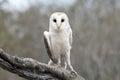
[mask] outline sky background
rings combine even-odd
[[[9,11],[24,11],[30,7],[31,6],[37,5],[37,4],[41,5],[45,7],[48,7],[52,5],[55,5],[55,7],[68,7],[73,5],[76,1],[77,0],[8,0],[8,3],[3,4],[3,8],[8,10]]]

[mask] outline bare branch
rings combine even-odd
[[[0,67],[8,71],[16,74],[28,80],[84,80],[81,76],[77,75],[71,74],[71,72],[60,67],[54,66],[50,66],[46,64],[39,62],[30,58],[20,58],[15,56],[11,56],[6,53],[1,49],[0,50]]]

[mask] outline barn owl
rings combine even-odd
[[[49,24],[49,31],[44,31],[44,39],[48,46],[46,47],[50,49],[49,58],[50,56],[50,61],[47,63],[50,65],[54,65],[56,64],[66,69],[67,68],[71,70],[69,71],[74,71],[74,70],[71,64],[70,59],[70,51],[72,47],[71,48],[72,42],[72,32],[69,22],[68,16],[63,12],[57,12],[53,13],[50,17]]]

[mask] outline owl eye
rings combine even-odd
[[[61,22],[64,22],[66,20],[62,19],[61,18]]]
[[[56,23],[58,21],[56,19],[52,19],[54,20],[52,21]]]

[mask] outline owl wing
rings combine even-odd
[[[45,46],[47,50],[48,55],[51,59],[52,55],[51,46],[50,41],[51,43],[50,38],[50,33],[48,31],[44,31],[44,40]]]
[[[73,42],[72,35],[72,30],[70,28],[69,40],[69,42],[72,49],[72,40]]]

